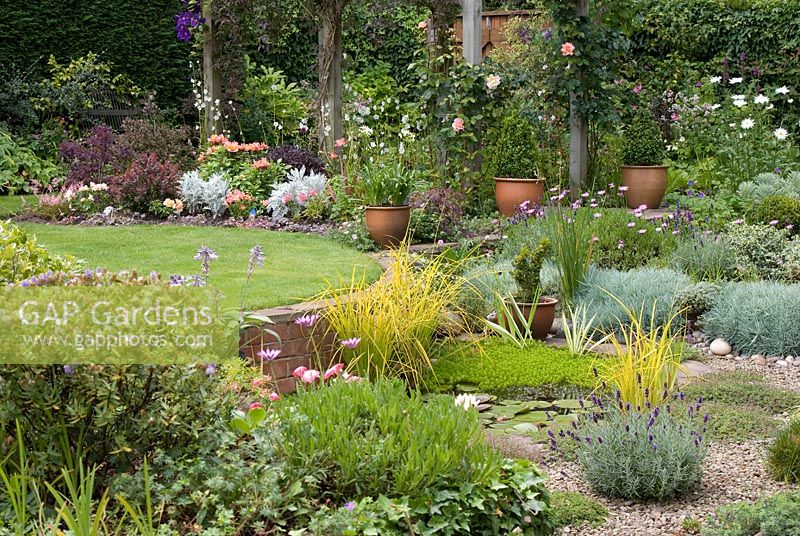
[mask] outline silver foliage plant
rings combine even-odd
[[[305,167],[291,169],[287,174],[287,181],[276,185],[273,189],[267,203],[267,209],[274,219],[283,220],[295,209],[303,209],[308,199],[319,195],[323,195],[327,187],[327,178],[322,174],[306,171]]]
[[[214,173],[205,181],[200,175],[198,170],[193,170],[184,174],[179,181],[181,197],[188,212],[196,214],[208,210],[215,218],[221,216],[225,210],[225,200],[229,187],[229,183],[224,173]]]
[[[763,173],[758,175],[751,180],[741,183],[738,190],[738,194],[742,200],[749,204],[756,205],[762,202],[766,197],[774,195],[783,195],[794,198],[800,198],[800,172],[794,171],[783,174],[769,173]]]

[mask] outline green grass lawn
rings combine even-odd
[[[7,218],[19,212],[23,205],[23,203],[32,204],[36,202],[36,196],[30,195],[18,195],[12,196],[4,195],[0,195],[0,219]]]
[[[204,245],[215,250],[220,258],[212,263],[210,283],[223,291],[229,301],[238,303],[247,267],[250,248],[258,243],[264,247],[266,261],[264,266],[256,269],[245,302],[246,308],[253,309],[294,303],[314,295],[325,288],[324,278],[335,280],[340,276],[349,278],[354,269],[374,280],[380,275],[380,269],[369,257],[354,250],[347,249],[323,237],[254,229],[163,225],[140,225],[113,227],[68,226],[21,223],[21,227],[35,234],[39,243],[55,253],[70,254],[85,261],[87,268],[104,267],[114,271],[134,269],[143,274],[155,270],[166,276],[173,273],[186,275],[199,273],[199,263],[193,259],[197,248]]]

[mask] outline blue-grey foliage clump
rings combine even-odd
[[[758,353],[770,355],[800,355],[800,284],[787,285],[778,283],[754,282],[752,283],[733,283],[724,286],[711,308],[703,317],[704,330],[711,336],[723,338],[739,351],[747,353]]]
[[[595,325],[600,328],[611,329],[629,325],[629,319],[622,306],[613,298],[615,297],[627,307],[636,312],[642,311],[642,321],[645,326],[649,326],[652,319],[656,326],[664,324],[679,308],[679,293],[692,284],[691,280],[684,274],[668,269],[657,269],[645,268],[624,272],[591,268],[577,296],[576,305],[586,305],[589,317],[595,316]],[[655,303],[655,315],[652,314]]]

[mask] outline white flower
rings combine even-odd
[[[780,141],[781,141],[785,140],[788,136],[788,132],[786,129],[782,128],[777,128],[773,133],[776,138]]]
[[[715,76],[710,78],[710,83],[713,84],[718,84],[722,79],[722,77],[720,76]]]
[[[775,94],[780,94],[785,95],[789,93],[789,88],[785,85],[775,89]]]
[[[712,105],[711,106],[711,110],[716,110],[721,107],[721,104],[716,103]]]
[[[750,118],[747,118],[741,121],[741,128],[746,130],[751,128],[755,125],[754,121]]]
[[[362,133],[366,135],[370,137],[373,133],[373,129],[366,125],[364,125],[360,127],[361,134]]]
[[[729,80],[729,84],[731,84],[731,85],[740,83],[744,80],[743,79],[742,77],[737,77],[733,78],[730,78]]]
[[[461,394],[456,397],[454,401],[456,406],[462,407],[467,410],[478,405],[479,403],[477,396],[473,395],[465,394]]]
[[[500,76],[494,74],[490,74],[486,79],[486,84],[488,91],[492,91],[497,88],[500,84],[501,80]]]
[[[757,95],[754,99],[754,103],[759,104],[765,104],[769,103],[769,98],[765,95],[759,94],[761,95]]]
[[[733,100],[745,100],[747,96],[743,95],[732,95],[731,98]]]
[[[746,101],[744,100],[736,100],[733,102],[734,106],[735,106],[740,108],[746,106]]]

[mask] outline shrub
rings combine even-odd
[[[686,417],[673,414],[669,407],[656,407],[651,410],[619,407],[615,400],[604,413],[581,416],[577,432],[568,432],[578,446],[577,456],[587,482],[597,492],[610,497],[638,500],[655,499],[659,501],[686,493],[698,486],[701,480],[702,464],[706,454],[706,443],[703,437],[704,430],[699,403],[692,406]]]
[[[174,163],[182,170],[190,169],[195,163],[195,151],[191,142],[192,136],[191,130],[186,126],[174,128],[156,119],[136,119],[126,118],[122,126],[122,133],[117,136],[117,143],[130,148],[135,153],[154,153],[160,161],[168,161]]]
[[[179,188],[180,194],[188,213],[197,213],[208,210],[214,218],[221,216],[225,209],[226,195],[229,189],[229,185],[224,175],[220,173],[213,174],[205,181],[196,169],[182,175],[179,181]]]
[[[209,138],[209,145],[205,151],[198,156],[199,170],[201,177],[207,178],[216,173],[225,174],[231,189],[238,189],[260,200],[265,199],[269,194],[274,185],[284,180],[288,167],[281,163],[269,160],[267,156],[268,145],[260,142],[246,143],[240,143],[230,140],[222,135],[214,135]]]
[[[678,308],[678,293],[692,284],[687,276],[668,269],[652,269],[644,268],[627,272],[594,269],[590,270],[577,298],[577,304],[586,304],[589,317],[596,316],[595,325],[608,330],[629,325],[630,321],[622,305],[637,312],[641,310],[643,314],[641,320],[644,325],[663,325]],[[617,298],[621,304],[616,301],[611,295]]]
[[[68,185],[81,185],[85,184],[107,182],[106,178],[111,175],[123,173],[133,157],[133,151],[127,146],[116,142],[113,132],[110,127],[102,124],[93,127],[86,139],[78,141],[70,140],[65,141],[60,144],[59,153],[61,159],[68,164],[70,168],[66,180]]]
[[[50,162],[39,157],[30,149],[21,145],[8,133],[0,130],[0,195],[6,194],[13,195],[19,193],[31,193],[32,187],[41,188],[48,187],[62,170]]]
[[[125,208],[144,212],[148,210],[152,202],[176,197],[178,188],[178,180],[180,176],[180,169],[173,163],[160,161],[154,153],[143,153],[136,156],[124,173],[110,177],[108,181],[111,194],[115,201]]]
[[[793,483],[800,483],[800,418],[794,418],[784,427],[780,431],[768,449],[767,465],[773,477],[781,481]]]
[[[405,169],[401,163],[395,163],[391,165],[385,162],[376,162],[364,166],[361,171],[360,180],[356,186],[357,194],[362,198],[364,203],[369,206],[401,206],[407,203],[417,181],[414,170]]]
[[[763,199],[765,200],[756,208],[755,215],[755,220],[761,223],[773,225],[775,221],[778,228],[786,228],[793,234],[800,230],[800,199],[783,195],[771,195]]]
[[[551,495],[551,502],[553,521],[557,527],[569,526],[574,527],[580,527],[587,524],[591,527],[598,527],[602,525],[608,516],[608,509],[600,503],[594,499],[576,492],[553,492]]]
[[[536,470],[526,465],[508,467],[514,475],[527,475],[531,485],[512,484],[503,492],[493,497],[486,493],[495,486],[506,465],[497,453],[483,441],[484,433],[476,412],[455,405],[450,396],[438,396],[424,400],[418,392],[409,392],[403,382],[382,380],[373,384],[336,382],[325,388],[302,391],[294,398],[278,405],[281,441],[277,444],[278,456],[286,460],[288,473],[301,477],[310,473],[322,474],[315,488],[306,492],[319,496],[329,496],[337,504],[367,496],[414,496],[414,504],[424,505],[432,500],[448,503],[447,496],[437,497],[440,491],[462,489],[467,484],[477,495],[486,495],[489,504],[459,512],[452,505],[436,517],[437,508],[427,507],[420,518],[426,524],[437,518],[446,519],[452,535],[461,530],[492,527],[492,519],[507,529],[522,525],[525,514],[532,518],[532,534],[543,533],[549,522],[546,514],[548,497],[542,485],[544,480]],[[535,493],[522,493],[530,502],[523,502],[520,509],[517,493],[525,488]]]
[[[713,304],[720,290],[719,285],[703,281],[698,283],[693,284],[679,291],[676,296],[676,302],[677,306],[687,318],[695,320],[707,311]]]
[[[321,219],[327,212],[329,201],[327,190],[327,178],[321,174],[308,171],[304,168],[290,170],[287,182],[276,185],[272,190],[267,201],[267,209],[275,220],[283,220],[288,216],[294,220],[303,218],[310,219]]]
[[[544,257],[548,254],[552,246],[550,240],[545,238],[541,240],[539,244],[534,250],[529,250],[526,246],[521,250],[514,259],[512,275],[517,285],[517,298],[523,302],[532,303],[536,301],[541,293],[540,272],[544,261]]]
[[[757,283],[736,283],[724,285],[713,306],[703,317],[704,330],[709,336],[722,338],[729,342],[735,349],[745,353],[760,353],[770,355],[798,355],[800,351],[800,310],[797,306],[800,301],[800,285],[785,285],[777,283],[755,282]]]
[[[9,222],[0,221],[0,284],[17,283],[37,275],[49,272],[69,272],[77,269],[77,263],[71,256],[63,257],[49,253],[47,249],[36,244],[36,239],[19,227]]]
[[[592,249],[592,261],[597,267],[629,270],[652,264],[659,259],[667,256],[677,242],[670,225],[666,225],[666,220],[649,220],[630,214],[623,210],[600,210],[593,213],[602,215],[590,223],[592,236],[597,238]],[[591,209],[581,209],[587,211]]]
[[[528,119],[517,109],[507,114],[503,120],[501,134],[492,152],[492,160],[494,177],[515,178],[536,178],[538,174],[537,161],[536,156],[538,145],[534,131]]]
[[[282,146],[274,147],[269,150],[267,154],[269,159],[273,161],[278,161],[290,168],[296,169],[305,168],[308,173],[325,174],[325,164],[318,156],[307,149],[292,145],[284,145]]]
[[[744,204],[749,207],[755,207],[762,204],[766,198],[773,196],[784,196],[796,199],[800,198],[800,172],[794,171],[785,174],[767,173],[763,173],[756,176],[753,180],[744,182],[739,185],[738,192],[739,196]]]
[[[790,243],[787,239],[787,231],[767,225],[731,224],[724,229],[724,238],[730,245],[733,252],[737,271],[740,278],[780,279],[784,276],[785,270],[783,266],[787,248]]]
[[[413,208],[411,216],[411,227],[414,240],[434,242],[440,239],[447,241],[458,238],[461,233],[460,226],[464,215],[462,207],[467,199],[463,193],[449,188],[435,188],[422,192],[413,193],[409,202]]]
[[[736,267],[736,256],[732,247],[723,236],[714,236],[701,234],[676,244],[670,258],[670,265],[676,270],[686,274],[696,281],[720,282],[735,279],[738,275]]]
[[[718,509],[715,515],[710,517],[708,525],[701,530],[702,536],[787,536],[800,533],[800,492],[796,491],[782,492],[763,499],[755,503],[739,502],[723,506]]]
[[[625,131],[624,136],[625,147],[623,153],[623,164],[631,166],[655,166],[663,164],[666,154],[663,139],[663,135],[653,115],[648,110],[639,113]]]
[[[66,464],[70,453],[80,452],[86,465],[102,465],[104,472],[125,471],[159,447],[172,447],[190,444],[205,427],[211,423],[220,410],[234,405],[228,395],[212,396],[216,380],[206,375],[205,369],[193,366],[91,365],[9,366],[0,367],[3,388],[0,392],[0,426],[6,435],[14,435],[15,422],[22,415],[23,438],[31,461],[31,468],[37,472],[37,477],[54,478]]]
[[[596,382],[592,371],[593,361],[590,357],[575,356],[565,349],[555,348],[536,342],[529,342],[522,348],[494,339],[489,339],[484,345],[483,352],[454,352],[440,357],[436,362],[433,369],[436,382],[443,386],[453,386],[460,383],[476,385],[483,391],[498,391],[516,387],[563,385],[573,385],[592,388]]]

